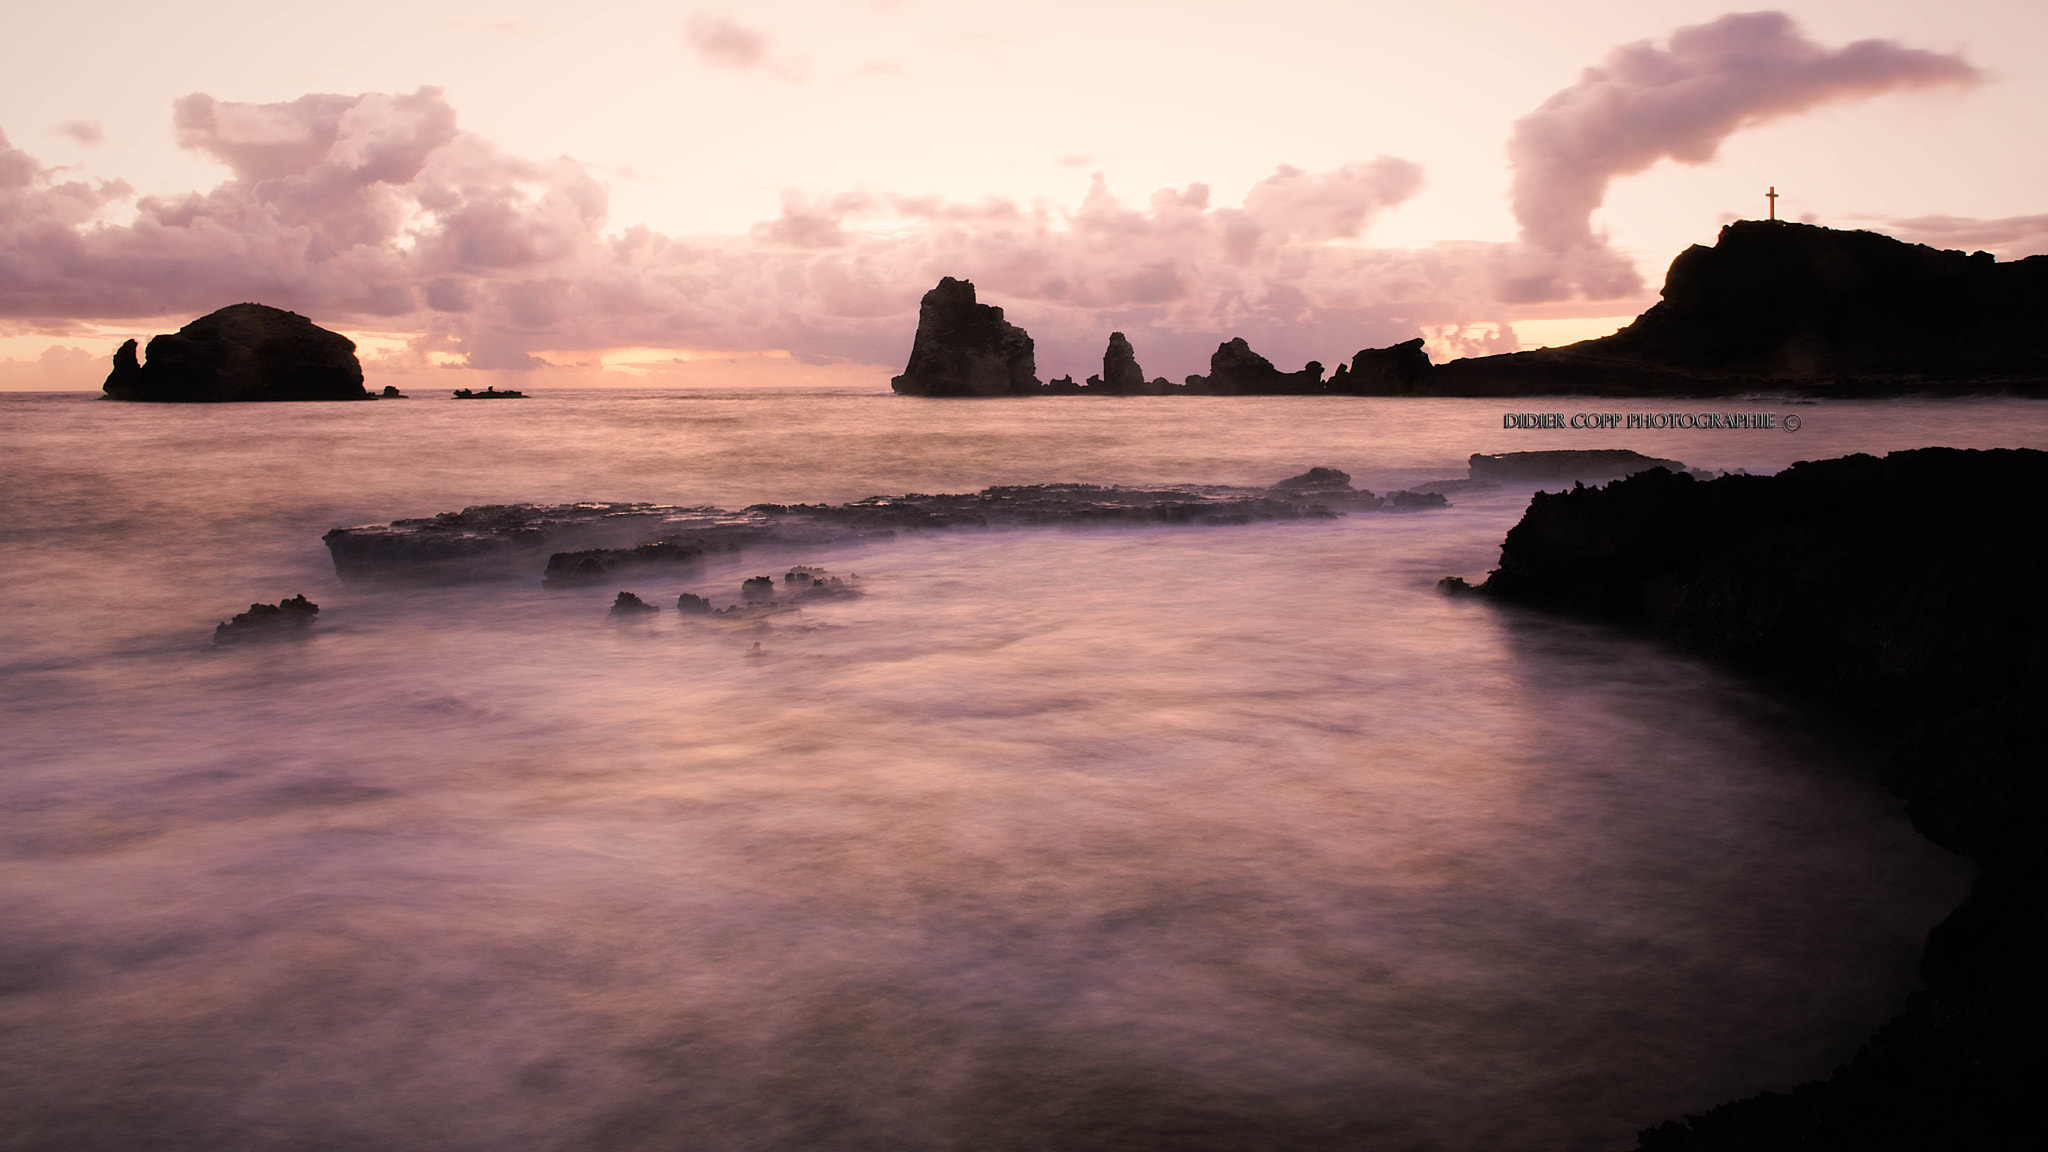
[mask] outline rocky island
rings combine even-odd
[[[1078,386],[1068,377],[1043,385],[1036,379],[1029,334],[1002,319],[1001,309],[975,303],[973,284],[949,278],[925,296],[909,366],[893,383],[897,392],[921,396],[1031,395],[1082,392],[1112,394],[1439,396],[1490,397],[1567,394],[1614,396],[1716,396],[1764,392],[1846,397],[1973,394],[2048,395],[2048,255],[2001,263],[1990,254],[1939,250],[1873,233],[1770,220],[1736,222],[1723,227],[1714,246],[1694,245],[1672,261],[1659,302],[1614,335],[1570,345],[1432,364],[1420,339],[1358,351],[1326,379],[1318,361],[1284,373],[1237,337],[1220,343],[1206,375],[1189,375],[1181,385],[1144,378],[1125,335],[1112,333],[1103,375]]]
[[[252,302],[227,306],[187,324],[176,333],[155,336],[148,342],[146,362],[138,359],[137,341],[129,339],[117,351],[103,389],[109,399],[150,402],[310,401],[375,399],[363,386],[363,372],[351,339],[320,327],[295,313]]]
[[[2037,1140],[2041,1086],[2048,1081],[2048,636],[2030,579],[2048,563],[2048,541],[2032,528],[2048,517],[2048,452],[1928,449],[1797,464],[1776,476],[1729,475],[1706,482],[1659,467],[1601,487],[1538,495],[1503,543],[1499,568],[1475,592],[1503,603],[1588,617],[1639,630],[1741,671],[1872,736],[1884,753],[1881,782],[1905,800],[1917,829],[1983,867],[1967,901],[1930,933],[1920,967],[1924,989],[1829,1079],[1765,1093],[1644,1131],[1641,1152],[2018,1148]],[[1461,578],[1446,578],[1447,591],[1467,591]]]

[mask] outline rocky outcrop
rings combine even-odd
[[[1798,464],[1774,477],[1728,476],[1706,482],[1658,468],[1606,486],[1537,496],[1503,543],[1500,566],[1479,590],[1490,598],[1632,626],[1737,669],[1846,720],[1885,749],[1882,782],[1905,799],[1918,829],[1985,867],[1966,903],[1931,932],[1920,970],[1925,989],[1828,1080],[1755,1097],[1643,1132],[1643,1151],[2023,1148],[2038,1138],[2040,1085],[2048,1082],[2048,634],[2032,579],[2048,565],[2048,538],[2032,528],[2048,519],[2048,452],[1929,449]]]
[[[892,379],[894,391],[907,395],[937,397],[979,397],[1030,394],[1042,389],[1036,375],[1033,340],[1023,329],[1005,321],[1001,307],[977,304],[973,283],[948,277],[923,296],[912,350],[904,373]]]
[[[619,591],[609,613],[611,617],[632,619],[659,612],[658,606],[648,604],[634,593],[627,591]]]
[[[1411,387],[1382,386],[1367,390],[1374,395],[1502,396],[1568,393],[1602,395],[1727,395],[1763,389],[1840,396],[1976,392],[2048,393],[2048,255],[2001,263],[1988,254],[1938,250],[1866,231],[1846,231],[1781,221],[1739,221],[1723,227],[1714,247],[1694,245],[1672,261],[1659,303],[1612,336],[1555,348],[1448,362]]]
[[[1424,339],[1416,338],[1381,349],[1368,348],[1358,351],[1349,365],[1340,364],[1328,383],[1328,391],[1339,394],[1366,395],[1411,395],[1430,374],[1432,364],[1424,348]]]
[[[309,601],[302,593],[277,604],[251,604],[248,610],[218,624],[214,634],[214,644],[221,646],[303,637],[307,635],[320,610],[319,606]]]
[[[114,355],[113,369],[102,387],[107,397],[118,400],[160,402],[305,401],[371,399],[351,339],[319,327],[301,315],[259,304],[242,302],[197,319],[173,334],[155,336],[148,342],[146,362],[138,360],[135,340],[126,341]]]
[[[1212,355],[1209,376],[1191,375],[1185,381],[1190,393],[1213,395],[1263,395],[1316,394],[1325,391],[1322,364],[1312,361],[1296,373],[1281,373],[1270,361],[1251,350],[1245,340],[1240,337],[1222,343]]]

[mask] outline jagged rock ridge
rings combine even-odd
[[[136,340],[126,341],[113,356],[113,367],[102,388],[108,397],[115,400],[161,402],[305,401],[370,399],[352,340],[317,326],[301,315],[260,304],[243,303],[225,307],[187,324],[176,333],[155,336],[148,342],[146,363],[138,359]]]

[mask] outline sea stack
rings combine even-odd
[[[1148,390],[1145,378],[1136,358],[1134,349],[1123,332],[1112,332],[1103,358],[1102,387],[1106,390],[1122,394],[1139,394]]]
[[[892,379],[893,390],[905,395],[943,397],[1033,394],[1042,390],[1035,371],[1034,341],[1024,329],[1005,321],[1001,307],[978,304],[972,282],[946,277],[922,298],[917,331],[905,373]]]
[[[254,303],[242,303],[223,308],[191,322],[174,334],[154,336],[148,343],[146,363],[138,360],[136,340],[126,341],[113,356],[113,369],[102,387],[110,399],[152,402],[206,402],[358,400],[375,398],[363,386],[363,373],[352,341],[291,312]]]

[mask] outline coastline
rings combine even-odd
[[[1538,495],[1503,544],[1501,565],[1476,592],[1505,603],[1607,621],[1703,656],[1874,736],[1886,754],[1880,782],[1907,801],[1916,830],[1981,865],[1968,899],[1930,931],[1920,965],[1923,989],[1828,1079],[1738,1100],[1642,1131],[1639,1152],[1772,1148],[1969,1148],[2022,1146],[2034,1123],[2048,1010],[2048,808],[2039,771],[2048,701],[2044,632],[2030,615],[2021,581],[2048,561],[2048,545],[2024,529],[2048,511],[2048,452],[1928,449],[1797,464],[1774,477],[1730,476],[1707,482],[1657,469],[1602,487]]]

